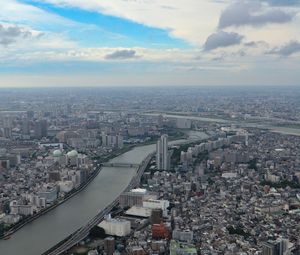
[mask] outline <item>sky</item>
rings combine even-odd
[[[300,85],[300,0],[121,0],[0,0],[0,87],[53,87],[80,86],[84,87],[103,86],[218,86],[226,85],[247,86],[261,86],[268,85],[281,86]]]

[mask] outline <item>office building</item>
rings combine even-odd
[[[160,170],[169,170],[170,166],[170,157],[168,151],[168,136],[166,135],[162,135],[160,139],[157,141],[156,150],[156,161],[157,169]]]

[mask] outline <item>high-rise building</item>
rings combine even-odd
[[[4,132],[4,137],[7,138],[11,138],[12,136],[12,119],[8,116],[7,115],[4,119],[3,123],[4,125],[3,134]]]
[[[48,133],[48,125],[46,120],[35,121],[34,132],[35,138],[40,139],[44,137],[47,137]]]
[[[160,170],[169,170],[170,166],[170,159],[168,151],[168,136],[166,135],[162,135],[160,139],[157,141],[156,150],[156,159],[157,169]]]
[[[23,118],[25,119],[22,119],[22,123],[20,124],[22,124],[21,128],[23,136],[24,135],[29,135],[30,133],[30,123],[28,119],[27,118]]]
[[[279,239],[275,241],[271,240],[267,241],[269,242],[264,243],[263,248],[263,255],[283,255],[285,250],[286,250],[286,246],[284,240],[280,239]]]
[[[119,135],[112,135],[102,134],[102,145],[105,147],[121,148],[123,148],[123,136]]]

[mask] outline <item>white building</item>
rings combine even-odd
[[[10,210],[11,210],[10,214],[15,215],[25,215],[23,216],[33,215],[33,206],[31,205],[19,205],[16,200],[12,201],[11,200],[10,206]]]
[[[131,231],[131,225],[130,221],[123,220],[117,219],[111,219],[109,216],[108,218],[102,221],[98,226],[104,229],[106,234],[109,235],[117,236],[121,237],[129,235]]]
[[[119,148],[123,148],[123,137],[120,135],[112,135],[102,134],[102,145],[105,147]]]
[[[145,208],[156,209],[160,209],[162,210],[164,215],[167,215],[167,208],[168,208],[170,204],[169,201],[165,200],[160,200],[151,199],[143,201],[143,207]]]
[[[69,192],[74,188],[74,185],[72,181],[63,181],[65,182],[60,182],[58,183],[60,192],[68,193]]]

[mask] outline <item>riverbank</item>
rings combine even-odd
[[[286,126],[282,127],[277,123],[270,120],[260,119],[262,120],[241,120],[243,121],[232,120],[217,118],[209,118],[192,115],[180,114],[166,113],[161,112],[157,113],[144,113],[145,116],[154,116],[159,117],[157,116],[162,115],[166,118],[183,119],[187,119],[196,121],[200,121],[209,123],[213,122],[214,123],[229,125],[227,124],[233,124],[241,127],[250,128],[256,128],[269,130],[270,132],[279,133],[286,135],[291,135],[300,136],[300,128],[295,128],[299,126]]]
[[[78,188],[74,189],[68,193],[66,195],[62,200],[58,200],[54,202],[55,203],[48,207],[43,209],[37,213],[24,219],[23,219],[19,222],[15,224],[7,230],[1,235],[0,236],[0,240],[4,240],[8,239],[15,233],[26,225],[30,223],[44,215],[66,202],[73,197],[86,188],[95,178],[100,172],[101,171],[101,167],[100,167],[92,173],[88,178],[86,182],[80,185]],[[94,160],[98,160],[101,164],[107,162],[113,158],[114,158],[131,150],[136,146],[132,145],[131,146],[127,146],[122,149],[112,153],[107,157],[103,160],[99,160],[101,158],[93,158]]]
[[[77,188],[68,193],[67,194],[63,199],[64,200],[57,201],[52,205],[29,217],[24,220],[26,221],[21,221],[21,222],[14,225],[7,231],[2,235],[1,234],[0,239],[4,239],[4,240],[8,238],[26,225],[34,221],[35,220],[51,211],[60,205],[64,203],[83,190],[91,183],[100,172],[101,171],[101,167],[100,167],[91,174],[85,183],[82,184]]]

